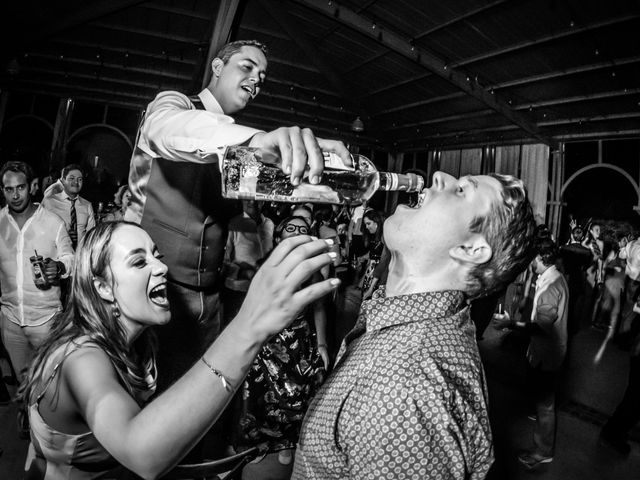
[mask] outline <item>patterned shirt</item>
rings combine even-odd
[[[491,434],[487,411],[487,390],[472,323],[461,292],[448,291],[386,297],[382,286],[370,300],[363,302],[356,326],[345,338],[333,371],[312,402],[305,418],[295,460],[293,479],[444,479],[477,480],[485,477],[493,460]]]

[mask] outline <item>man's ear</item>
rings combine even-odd
[[[217,58],[214,58],[211,64],[213,76],[218,77],[220,76],[224,63],[222,59],[215,57]]]
[[[482,235],[476,234],[466,242],[450,249],[449,252],[450,257],[462,263],[469,263],[475,265],[480,265],[488,262],[491,258],[493,253],[491,248],[484,237]]]
[[[93,280],[94,287],[102,299],[108,302],[112,302],[115,300],[111,286],[102,278],[95,277]]]

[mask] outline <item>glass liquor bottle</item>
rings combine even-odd
[[[291,184],[288,175],[281,171],[279,158],[267,158],[260,149],[248,147],[229,147],[220,166],[222,174],[222,193],[225,198],[299,203],[304,202],[357,205],[366,202],[377,190],[392,191],[421,192],[424,187],[424,179],[420,176],[412,173],[402,174],[387,172],[379,172],[371,161],[362,155],[353,155],[353,167],[346,167],[336,154],[324,152],[325,168],[320,183],[316,185],[311,185],[305,177],[298,187]]]

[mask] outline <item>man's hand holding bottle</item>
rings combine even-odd
[[[319,183],[324,167],[323,152],[331,152],[337,154],[347,166],[352,166],[351,156],[345,145],[341,141],[316,138],[311,129],[296,127],[282,127],[270,132],[258,133],[252,138],[248,146],[259,148],[266,152],[271,152],[274,156],[281,157],[281,167],[283,172],[290,175],[291,183],[295,186],[299,185],[308,169],[309,183],[315,184]]]

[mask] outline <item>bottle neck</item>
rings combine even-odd
[[[419,175],[411,173],[406,174],[402,174],[387,172],[379,172],[380,180],[378,190],[389,191],[421,192],[424,187],[424,179]]]

